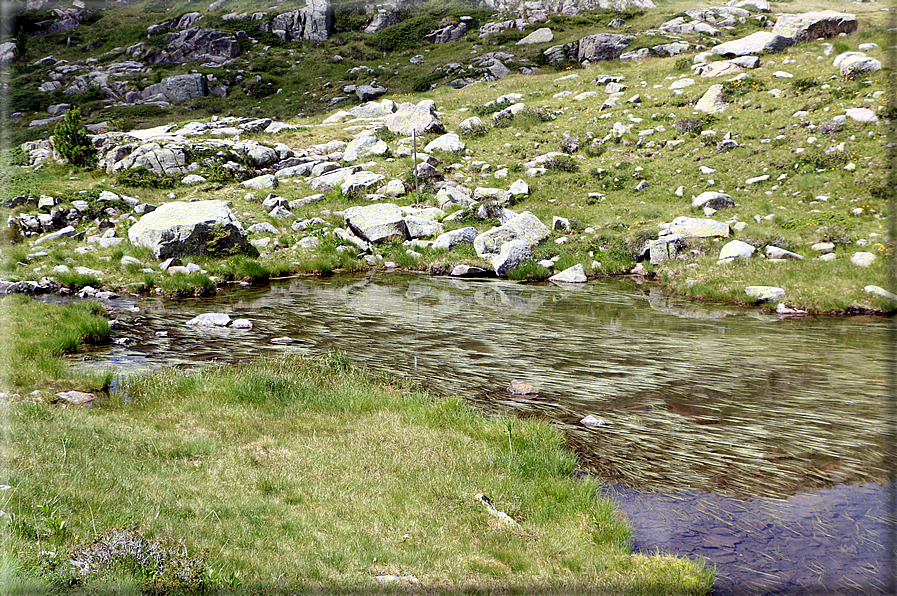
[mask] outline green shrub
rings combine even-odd
[[[689,71],[692,61],[687,57],[681,57],[676,60],[674,64],[674,69],[677,71]]]
[[[569,172],[575,172],[579,171],[580,167],[572,157],[565,155],[558,156],[554,156],[544,163],[542,166],[549,170],[559,170]]]
[[[439,21],[434,15],[425,14],[405,19],[398,23],[367,36],[364,42],[369,46],[380,51],[393,53],[415,48],[422,45],[424,36],[439,26]]]
[[[763,82],[750,76],[745,78],[732,81],[727,81],[722,84],[722,98],[726,101],[730,101],[735,98],[743,96],[755,91],[761,91],[766,88]]]
[[[820,82],[814,78],[810,77],[794,79],[791,84],[795,89],[798,93],[802,93],[810,89],[815,88],[820,86]]]
[[[80,274],[73,271],[57,274],[57,281],[61,286],[69,288],[73,291],[77,291],[84,287],[89,286],[97,288],[102,286],[102,281],[94,276],[90,275]]]
[[[62,121],[57,123],[54,130],[53,140],[56,150],[72,164],[80,167],[85,166],[89,167],[95,164],[96,152],[91,144],[87,133],[81,123],[81,113],[79,108],[73,107],[67,111]]]
[[[435,71],[417,78],[412,81],[412,90],[419,93],[429,91],[435,82],[436,83],[445,77],[445,73],[440,71]]]

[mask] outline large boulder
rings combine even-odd
[[[197,254],[227,254],[240,250],[252,250],[242,225],[224,201],[216,200],[191,202],[170,202],[145,215],[128,230],[128,238],[133,245],[150,248],[159,259]]]
[[[333,189],[341,185],[344,180],[351,175],[356,173],[362,170],[362,166],[356,165],[336,169],[313,178],[309,179],[309,186],[314,190],[321,192],[325,192]]]
[[[399,106],[397,111],[386,119],[388,130],[396,134],[410,135],[416,132],[418,135],[433,133],[441,134],[445,132],[445,127],[436,114],[435,103],[431,100],[424,100],[416,104],[404,103]]]
[[[500,277],[506,277],[510,271],[531,260],[532,254],[529,243],[523,239],[516,239],[504,243],[501,247],[500,252],[489,259],[496,274]]]
[[[850,34],[857,30],[858,23],[855,15],[828,10],[810,12],[799,14],[783,14],[777,19],[771,34],[779,35],[788,39],[793,43],[837,36],[841,33]]]
[[[524,211],[504,224],[478,235],[474,241],[474,247],[478,255],[482,257],[494,256],[501,252],[503,244],[518,239],[526,242],[528,247],[534,247],[550,235],[550,230],[538,218],[528,211]]]
[[[140,95],[144,99],[160,94],[164,95],[168,101],[182,102],[199,97],[207,96],[209,92],[206,76],[201,73],[193,73],[191,74],[179,75],[165,78],[158,84],[151,85],[143,90]]]
[[[548,43],[553,41],[554,37],[553,33],[550,28],[545,27],[534,31],[516,43],[516,45],[523,45],[543,43]]]
[[[718,113],[724,111],[728,105],[724,98],[723,89],[723,85],[717,84],[710,87],[698,101],[695,106],[695,110],[707,113]]]
[[[450,250],[461,244],[472,244],[477,235],[477,230],[473,227],[465,227],[440,234],[433,243],[432,248],[439,249]]]
[[[709,219],[698,219],[681,216],[674,219],[668,228],[671,233],[680,235],[684,237],[728,237],[730,230],[727,223]]]
[[[333,11],[329,0],[307,0],[304,8],[283,13],[260,25],[262,31],[271,32],[283,41],[325,41],[329,38],[333,24]]]
[[[391,115],[396,109],[396,105],[391,99],[385,99],[379,102],[371,101],[354,107],[348,110],[348,114],[357,118],[374,118]]]
[[[466,209],[470,207],[474,202],[468,195],[454,187],[449,186],[445,186],[438,191],[436,195],[437,206],[444,211],[449,210],[457,206]]]
[[[733,57],[781,51],[794,43],[790,38],[770,31],[760,31],[743,38],[722,43],[717,45],[712,48],[712,53],[718,55],[726,57]]]
[[[369,136],[365,135],[352,140],[345,149],[343,159],[346,162],[353,162],[365,157],[372,156],[381,156],[389,153],[389,147],[385,142],[373,136]]]
[[[364,170],[351,174],[343,179],[340,185],[341,192],[345,196],[354,196],[365,191],[370,189],[385,178],[383,175],[373,172]]]
[[[357,236],[365,241],[372,243],[380,243],[396,241],[405,241],[408,237],[408,232],[401,208],[394,204],[384,203],[375,205],[350,207],[344,211],[344,217],[348,228]]]
[[[165,51],[152,53],[146,57],[151,64],[196,62],[222,64],[242,54],[242,49],[236,37],[232,33],[211,29],[201,29],[196,27],[168,36]]]
[[[578,47],[577,60],[581,62],[588,59],[591,62],[603,60],[611,60],[619,58],[633,38],[628,36],[605,33],[594,34],[580,39]]]

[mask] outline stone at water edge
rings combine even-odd
[[[506,277],[509,272],[532,259],[532,255],[529,244],[526,240],[518,239],[503,243],[498,255],[491,257],[490,262],[494,271],[499,277]]]
[[[400,207],[393,204],[385,203],[377,205],[350,207],[344,211],[344,217],[347,225],[353,233],[363,240],[372,243],[378,243],[394,241],[405,241],[408,237],[408,230]]]
[[[59,401],[63,401],[72,405],[85,405],[91,403],[96,399],[96,395],[92,393],[88,393],[77,391],[69,391],[65,392],[60,392],[56,393],[56,397]]]
[[[236,329],[253,329],[253,323],[247,319],[239,319],[232,321],[231,326]]]
[[[432,248],[450,250],[461,244],[472,244],[477,235],[477,230],[473,227],[465,227],[440,234],[433,243]]]
[[[512,380],[507,388],[507,392],[512,395],[534,395],[538,394],[538,390],[532,385],[523,381],[517,380]]]
[[[587,283],[587,277],[582,264],[577,264],[550,277],[549,281],[560,283]]]
[[[221,313],[204,313],[195,317],[185,324],[189,326],[206,327],[225,327],[232,321],[228,314]]]
[[[465,265],[466,264],[459,264],[454,267],[450,273],[450,276],[455,277],[482,277],[486,276],[487,272],[486,270],[478,267]]]
[[[769,286],[749,286],[745,288],[745,292],[749,297],[759,301],[777,301],[785,296],[785,290],[781,288]]]

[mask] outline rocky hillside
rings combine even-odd
[[[10,69],[4,199],[8,224],[2,274],[8,291],[161,291],[177,295],[214,291],[216,283],[264,281],[270,274],[401,267],[458,275],[494,275],[575,283],[600,275],[630,273],[653,276],[676,291],[706,298],[741,302],[768,301],[782,313],[891,310],[884,265],[893,250],[882,219],[891,192],[885,169],[888,125],[896,110],[884,91],[885,15],[873,3],[858,12],[785,12],[760,0],[697,9],[685,2],[578,0],[364,3],[311,0],[301,6],[285,1],[263,10],[244,0],[219,0],[201,10],[193,2],[116,2],[93,7],[34,0],[16,17],[17,28],[0,48],[0,60]]]

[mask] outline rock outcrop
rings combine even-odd
[[[223,31],[195,27],[178,33],[170,34],[167,39],[164,52],[152,51],[148,52],[145,58],[150,64],[196,62],[206,64],[222,64],[242,54],[242,48],[234,35]]]
[[[307,4],[304,8],[283,13],[276,16],[271,20],[260,25],[260,30],[272,33],[283,41],[325,41],[329,39],[333,24],[333,10],[329,0],[306,0]]]

